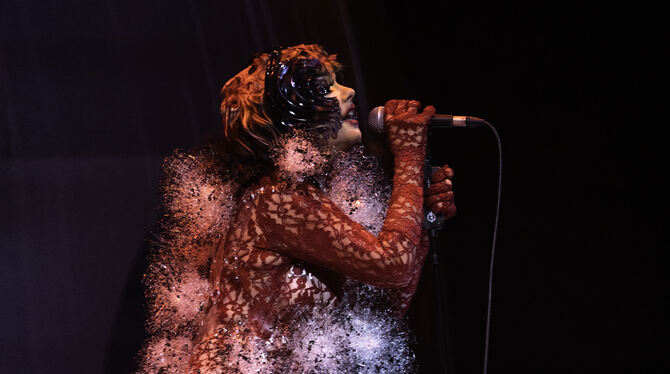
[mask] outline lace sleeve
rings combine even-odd
[[[416,291],[420,278],[425,260],[430,247],[430,239],[427,233],[425,231],[422,235],[421,244],[417,251],[410,281],[406,286],[387,290],[386,293],[389,298],[391,308],[395,314],[401,317],[406,314]]]
[[[267,249],[322,266],[350,277],[377,287],[405,287],[411,282],[421,237],[421,221],[423,193],[420,182],[423,172],[418,159],[410,157],[398,157],[396,161],[396,174],[394,178],[394,186],[385,222],[380,235],[376,237],[367,231],[359,224],[351,219],[316,187],[306,184],[293,189],[275,189],[265,185],[257,200],[255,219],[266,240]]]

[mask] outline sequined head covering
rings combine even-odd
[[[318,58],[302,58],[298,57],[281,61],[281,54],[280,50],[274,50],[271,54],[269,59],[265,77],[264,99],[267,112],[277,128],[282,132],[292,128],[297,129],[318,129],[329,135],[337,134],[342,124],[340,108],[337,98],[330,98],[326,97],[333,82],[331,73]]]
[[[276,146],[279,138],[292,135],[290,130],[299,130],[315,140],[324,139],[336,135],[342,125],[339,104],[336,98],[327,98],[332,80],[332,73],[342,69],[335,55],[329,54],[320,46],[315,44],[307,45],[301,44],[296,46],[255,54],[249,66],[227,81],[221,90],[221,112],[223,127],[223,133],[218,146],[221,155],[237,167],[246,170],[253,166],[267,166],[270,159],[271,148]]]

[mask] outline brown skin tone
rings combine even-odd
[[[341,127],[338,132],[336,138],[329,138],[328,143],[341,150],[345,151],[352,146],[361,142],[361,133],[356,120],[344,120]],[[333,85],[330,87],[331,91],[325,96],[331,98],[337,98],[339,102],[342,118],[346,118],[348,112],[355,109],[353,99],[355,95],[355,91],[351,88],[340,84],[336,81],[334,74],[332,75]]]

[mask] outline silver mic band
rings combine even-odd
[[[452,119],[452,123],[453,127],[466,127],[467,123],[466,125],[467,116],[453,116]]]

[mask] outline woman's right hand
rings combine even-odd
[[[389,100],[385,105],[384,109],[385,117],[384,123],[391,151],[396,156],[405,153],[411,153],[420,152],[422,155],[425,151],[427,135],[427,126],[435,112],[434,106],[427,106],[420,114],[418,111],[421,105],[419,101],[413,100]]]

